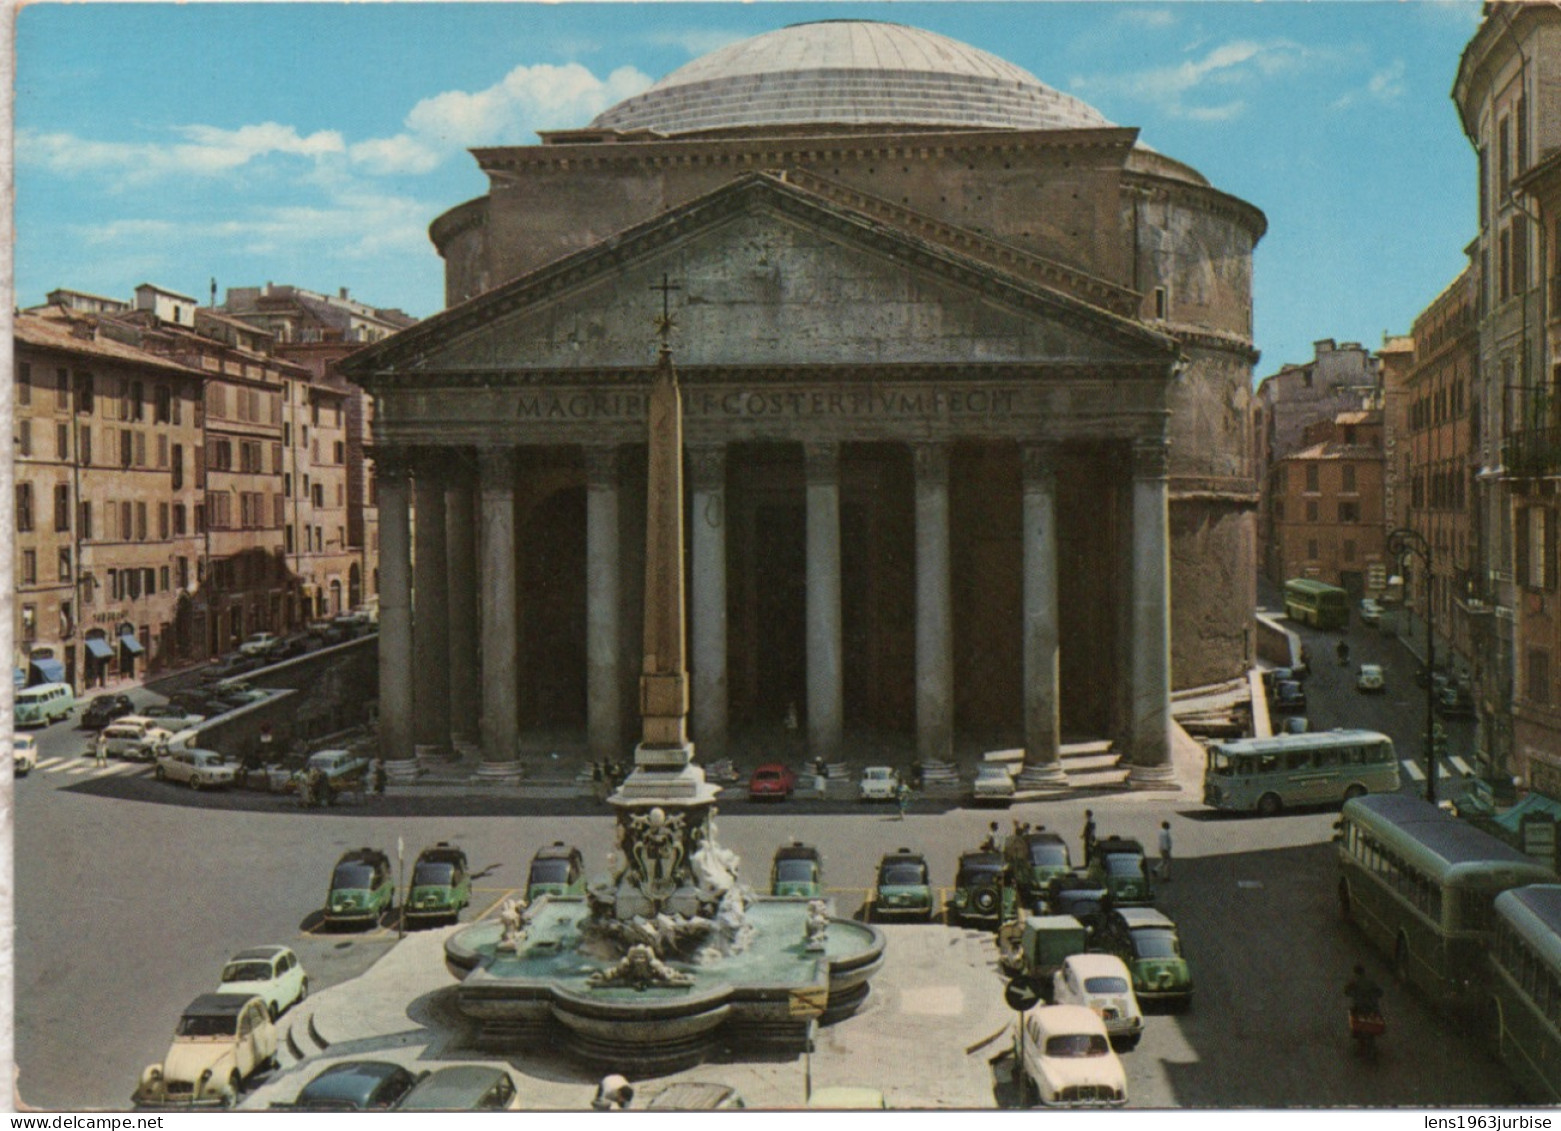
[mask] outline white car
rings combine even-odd
[[[1135,1047],[1142,1036],[1143,1016],[1132,987],[1131,974],[1120,958],[1106,954],[1087,953],[1068,956],[1054,976],[1052,1001],[1059,1005],[1077,1005],[1089,1008],[1101,1019],[1114,1047],[1126,1050]]]
[[[994,803],[1007,804],[1011,802],[1015,793],[1015,786],[1012,772],[1007,765],[995,763],[979,765],[972,789],[973,800],[978,803]]]
[[[261,657],[269,655],[271,651],[280,645],[280,638],[274,634],[266,632],[251,634],[239,646],[238,650],[242,655]]]
[[[266,1002],[269,1015],[273,1022],[285,1010],[303,1001],[308,996],[309,980],[296,954],[286,946],[273,945],[246,949],[232,956],[222,970],[217,993],[259,996]]]
[[[36,739],[31,735],[14,734],[12,738],[14,777],[23,777],[37,766],[37,750]]]
[[[305,765],[305,773],[317,770],[321,771],[328,780],[335,780],[355,772],[366,770],[370,761],[364,756],[345,749],[327,749],[317,751],[309,756]]]
[[[863,770],[859,785],[859,799],[863,801],[891,801],[896,798],[900,784],[897,774],[890,766],[868,766]]]
[[[164,1061],[147,1066],[131,1102],[142,1107],[231,1107],[238,1101],[245,1081],[262,1069],[276,1065],[278,1037],[266,1005],[258,996],[225,993],[200,995],[184,1010]]]
[[[1362,664],[1357,679],[1357,689],[1362,692],[1381,692],[1385,690],[1385,679],[1382,667],[1376,664]]]
[[[1020,1073],[1019,1086],[1025,1107],[1033,1094],[1043,1106],[1074,1108],[1099,1107],[1122,1107],[1127,1099],[1124,1067],[1113,1050],[1105,1026],[1093,1010],[1076,1005],[1038,1005],[1022,1017],[1022,1054],[1016,1038],[1016,1058]]]
[[[103,729],[100,734],[108,755],[135,761],[154,761],[161,750],[173,736],[173,732],[158,725],[158,720],[138,715],[128,715],[122,717]]]
[[[191,747],[182,747],[165,751],[157,757],[155,775],[157,779],[186,783],[192,789],[231,787],[236,777],[236,767],[226,762],[220,753]]]

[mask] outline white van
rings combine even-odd
[[[151,762],[155,760],[157,753],[167,741],[173,737],[171,732],[156,725],[155,720],[141,716],[124,716],[103,729],[100,733],[105,744],[107,755],[131,760]]]
[[[28,687],[17,692],[15,696],[14,717],[16,726],[38,725],[42,726],[68,718],[76,706],[73,688],[66,683],[46,683]]]

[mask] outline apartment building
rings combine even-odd
[[[1308,426],[1302,434],[1303,448],[1274,462],[1270,477],[1274,554],[1283,578],[1315,578],[1347,589],[1354,597],[1382,592],[1390,572],[1386,556],[1383,499],[1384,458],[1382,412],[1358,409]]]

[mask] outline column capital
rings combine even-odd
[[[1138,479],[1163,479],[1167,477],[1169,464],[1169,442],[1162,436],[1134,437],[1130,447],[1133,478]]]
[[[701,445],[685,445],[688,461],[689,475],[692,488],[699,491],[713,491],[725,486],[725,478],[727,447],[724,443]]]
[[[447,448],[442,450],[441,477],[446,487],[451,488],[470,487],[477,479],[477,465],[474,452],[466,448]]]
[[[830,485],[838,483],[839,453],[840,447],[839,442],[829,442],[804,443],[804,461],[806,481],[810,485]]]
[[[408,448],[385,446],[376,446],[372,453],[375,479],[381,483],[385,483],[395,480],[405,481],[412,472],[415,461],[414,452]]]
[[[512,447],[483,447],[478,449],[478,462],[480,473],[484,486],[496,484],[509,486],[515,476],[518,464],[518,452]]]
[[[1020,445],[1023,487],[1030,490],[1055,487],[1057,468],[1061,461],[1060,446],[1054,442],[1027,442]]]
[[[446,477],[448,465],[454,462],[449,453],[433,448],[418,448],[408,451],[411,474],[425,486],[436,484],[442,485]]]
[[[588,488],[597,489],[613,487],[618,485],[621,456],[617,446],[586,446],[584,450],[584,458]]]
[[[918,481],[947,482],[949,469],[949,445],[941,442],[922,442],[911,444],[915,474]]]

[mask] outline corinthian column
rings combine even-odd
[[[419,459],[414,469],[415,529],[413,646],[418,677],[413,686],[414,736],[418,756],[439,756],[448,749],[450,738],[449,599],[447,564],[445,486],[442,471],[430,452]]]
[[[692,530],[691,562],[692,576],[692,736],[704,753],[705,760],[724,757],[727,745],[729,709],[727,655],[726,498],[725,486],[726,450],[724,445],[689,447],[692,513],[689,520]]]
[[[380,756],[388,763],[411,763],[414,756],[412,713],[412,656],[410,511],[409,469],[405,454],[389,448],[375,453],[375,475],[378,498],[380,545],[379,695],[379,732]]]
[[[1067,784],[1060,762],[1060,729],[1057,537],[1056,522],[1056,449],[1053,445],[1027,444],[1021,448],[1023,479],[1022,510],[1023,536],[1023,646],[1025,747],[1021,784],[1031,788]]]
[[[480,558],[482,602],[481,630],[483,663],[481,736],[483,762],[478,775],[498,782],[519,777],[516,675],[518,668],[518,640],[515,527],[515,493],[516,459],[514,449],[500,448],[480,451],[481,505]]]
[[[1136,788],[1175,788],[1171,759],[1169,526],[1168,519],[1168,443],[1161,437],[1135,439],[1133,447],[1131,587],[1132,628],[1129,685],[1131,739],[1129,783]]]
[[[949,453],[945,444],[919,444],[914,446],[915,484],[915,526],[917,593],[916,665],[918,753],[922,760],[951,760],[953,749],[953,661],[949,531]]]
[[[843,723],[841,574],[839,483],[839,445],[832,442],[805,445],[806,497],[806,611],[807,713],[810,756],[828,761],[839,760]]]
[[[455,462],[447,479],[446,520],[449,579],[449,643],[450,727],[457,748],[475,742],[481,704],[478,656],[479,639],[476,532],[474,500],[474,477],[465,458]]]
[[[614,447],[590,447],[585,450],[587,481],[586,627],[587,647],[587,738],[592,759],[615,762],[622,753],[621,705],[622,701],[620,622],[619,455]]]

